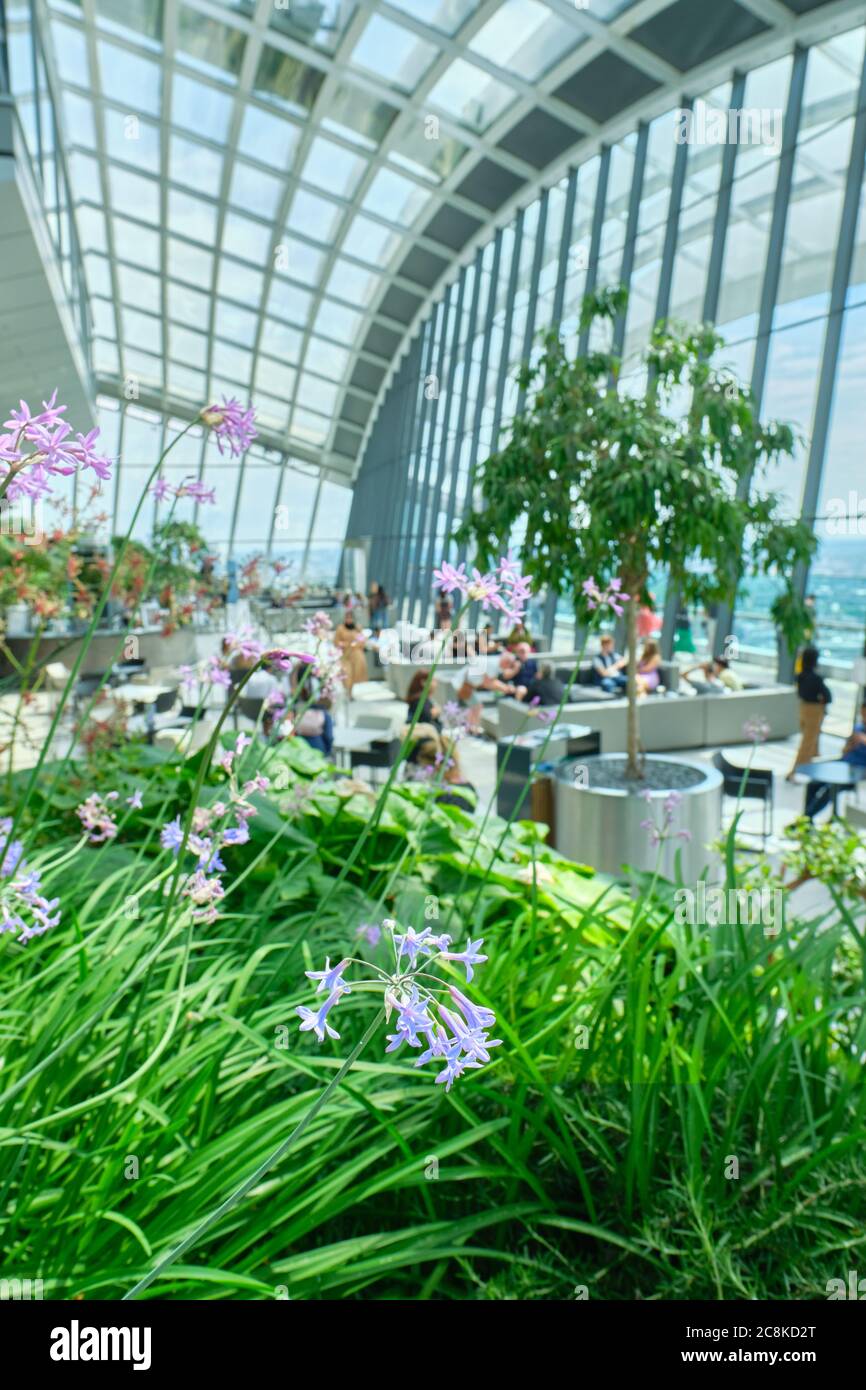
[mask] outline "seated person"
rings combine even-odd
[[[649,640],[644,643],[637,665],[637,692],[639,696],[646,695],[657,690],[660,682],[661,653],[658,645],[654,640]]]
[[[295,733],[315,748],[327,755],[333,750],[333,721],[330,713],[331,701],[319,695],[308,664],[299,662],[296,666],[292,676],[292,686],[294,694],[293,712],[298,711],[295,720]]]
[[[517,694],[518,688],[516,681],[521,668],[521,663],[514,653],[505,650],[498,661],[498,675],[487,677],[481,688],[488,689],[500,694],[512,696]]]
[[[431,682],[429,690],[425,695],[425,687],[430,676],[430,670],[418,670],[413,677],[407,692],[407,722],[411,724],[417,713],[417,722],[433,725],[437,730],[441,730],[439,707],[433,703],[431,698],[435,691],[437,683],[435,679]]]
[[[554,669],[549,663],[543,663],[540,668],[537,676],[529,683],[522,698],[527,703],[537,702],[540,706],[558,706],[563,699],[565,691],[563,683],[555,676]]]
[[[525,642],[531,645],[532,640],[529,631],[522,623],[517,623],[508,636],[505,643],[506,649],[513,652],[519,643]]]
[[[739,691],[745,688],[741,678],[735,672],[726,658],[720,657],[714,657],[714,665],[718,680],[725,689],[733,691]]]
[[[486,653],[497,653],[501,651],[501,644],[494,634],[492,623],[487,623],[478,635],[479,639],[479,649]]]
[[[476,808],[477,794],[474,785],[465,778],[460,767],[455,743],[438,738],[419,739],[406,762],[424,770],[430,779],[441,784],[441,790],[437,790],[435,798],[436,803],[455,806],[471,815]]]
[[[844,747],[841,761],[855,766],[866,767],[866,699],[861,704],[859,720],[855,723],[854,728]],[[806,795],[804,814],[810,821],[822,809],[832,801],[833,787],[829,784],[814,780],[809,785]]]
[[[726,658],[715,657],[686,670],[682,673],[683,679],[689,682],[698,693],[722,693],[726,690],[738,690],[743,688],[740,680],[731,669]],[[693,679],[695,673],[700,673],[697,679]]]
[[[603,634],[600,640],[600,650],[593,660],[591,669],[592,683],[608,693],[617,693],[625,689],[627,684],[627,676],[625,670],[628,660],[616,651],[613,635]]]
[[[519,642],[513,651],[520,663],[520,669],[518,673],[517,682],[519,686],[527,686],[538,677],[538,662],[534,659],[532,646],[527,642]]]

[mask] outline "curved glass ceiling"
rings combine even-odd
[[[70,173],[94,321],[93,357],[99,389],[177,416],[223,394],[254,400],[263,443],[347,477],[353,472],[376,395],[410,325],[455,259],[521,192],[536,187],[546,168],[648,95],[678,83],[682,73],[821,6],[817,0],[623,0],[359,0],[38,0],[50,17]],[[7,0],[10,24],[26,3]]]

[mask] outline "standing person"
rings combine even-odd
[[[353,685],[365,681],[367,677],[366,663],[363,651],[365,639],[363,633],[358,630],[353,614],[354,610],[349,609],[344,619],[335,630],[333,636],[334,644],[341,652],[341,663],[347,696],[351,698]]]
[[[453,609],[451,601],[444,589],[440,589],[438,599],[436,605],[436,628],[441,629],[450,627],[453,616]]]
[[[370,589],[369,598],[369,604],[371,623],[374,634],[378,636],[382,629],[387,626],[389,599],[381,584],[373,582]]]
[[[860,718],[855,722],[853,731],[846,742],[841,761],[857,766],[866,766],[866,700],[860,706]],[[807,789],[804,814],[810,820],[833,799],[833,787],[820,781],[811,781]]]
[[[657,635],[662,626],[662,618],[654,611],[655,595],[651,592],[648,597],[648,603],[639,607],[636,616],[636,630],[639,640],[644,641]]]
[[[785,780],[793,781],[799,766],[818,760],[820,732],[827,708],[832,701],[832,694],[818,671],[819,652],[813,645],[802,650],[801,669],[796,678],[797,691],[799,698],[801,741],[792,767]]]

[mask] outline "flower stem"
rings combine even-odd
[[[141,1280],[123,1296],[123,1301],[134,1299],[149,1286],[184,1254],[229,1211],[241,1201],[290,1149],[320,1111],[354,1064],[384,1019],[384,1010],[379,1010],[364,1034],[335,1075],[289,1135],[220,1206],[215,1209],[176,1247],[167,1255]]]

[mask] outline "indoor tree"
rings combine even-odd
[[[768,467],[793,453],[796,439],[790,425],[760,421],[752,394],[714,361],[723,341],[711,327],[659,323],[628,381],[620,382],[621,362],[609,348],[590,346],[588,353],[570,358],[557,328],[543,334],[538,359],[519,368],[517,382],[526,404],[511,423],[508,443],[478,466],[474,480],[478,505],[458,529],[458,540],[474,543],[480,565],[519,537],[523,569],[538,588],[573,597],[576,626],[587,620],[589,601],[582,585],[590,575],[601,585],[616,577],[631,600],[626,604],[628,705],[627,770],[630,778],[640,778],[636,621],[637,606],[648,599],[649,575],[663,569],[687,602],[732,602],[741,576],[773,574],[784,586],[770,611],[792,649],[805,632],[809,616],[793,587],[794,566],[808,561],[815,543],[807,525],[783,518],[779,497],[760,485]],[[627,310],[627,291],[615,286],[584,297],[580,323],[590,343],[611,339],[613,325]]]

